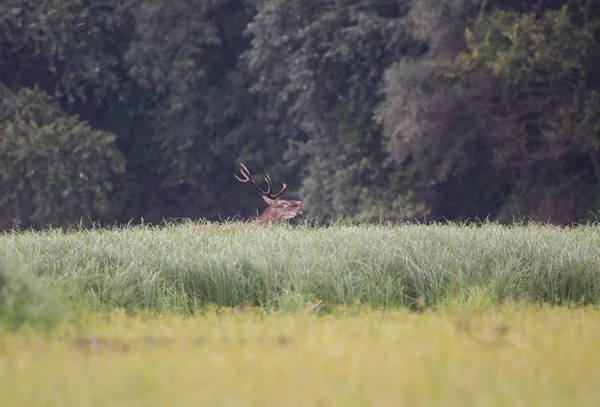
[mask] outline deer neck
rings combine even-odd
[[[276,223],[282,220],[280,218],[278,215],[277,211],[273,208],[269,206],[259,217],[258,219],[258,223],[262,225],[272,223]]]

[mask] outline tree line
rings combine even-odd
[[[59,225],[89,220],[108,222],[151,221],[172,217],[219,219],[255,215],[262,202],[252,189],[238,183],[232,175],[242,160],[259,179],[268,172],[276,183],[287,183],[286,197],[302,198],[306,215],[326,220],[341,215],[365,220],[491,218],[505,220],[524,215],[561,224],[594,217],[600,205],[600,3],[588,0],[105,0],[5,0],[0,7],[0,228]]]

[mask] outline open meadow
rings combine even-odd
[[[496,224],[393,225],[309,227],[196,224],[189,223],[73,231],[11,232],[0,235],[0,308],[3,334],[0,340],[0,390],[5,405],[262,405],[277,406],[456,405],[465,406],[598,405],[600,401],[600,310],[600,225],[563,228],[534,224],[509,227]]]
[[[413,313],[407,310],[379,311],[348,311],[326,316],[266,314],[252,310],[211,312],[193,317],[131,317],[118,312],[94,316],[76,328],[66,328],[48,336],[3,336],[0,342],[0,389],[3,405],[18,406],[199,406],[421,406],[442,405],[465,406],[597,406],[600,402],[600,328],[598,311],[543,307],[505,306],[498,309],[479,310],[458,308]]]

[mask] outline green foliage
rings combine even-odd
[[[243,37],[243,32],[252,15],[252,8],[249,2],[238,0],[206,1],[171,1],[155,0],[141,3],[135,8],[135,38],[125,55],[130,75],[149,96],[150,133],[136,142],[136,148],[142,148],[146,156],[142,160],[134,158],[137,164],[157,178],[163,196],[162,207],[168,207],[179,216],[199,215],[212,218],[233,216],[240,208],[238,196],[251,191],[241,187],[242,194],[234,193],[231,173],[239,161],[241,153],[257,131],[252,118],[252,100],[246,91],[248,79],[238,65],[239,56],[248,45],[248,39]],[[265,143],[259,143],[257,149],[266,148]],[[157,188],[153,183],[147,187]],[[223,190],[232,191],[224,195]],[[146,191],[151,195],[156,192]]]
[[[599,149],[600,124],[597,112],[600,106],[597,91],[594,85],[596,73],[600,72],[593,64],[600,59],[597,38],[600,27],[600,19],[589,6],[571,7],[565,5],[559,11],[548,11],[541,20],[530,14],[523,15],[513,12],[496,11],[475,25],[474,29],[466,32],[467,50],[458,54],[455,61],[453,75],[477,78],[501,79],[500,84],[494,90],[500,101],[490,106],[488,114],[503,118],[516,130],[513,139],[520,137],[521,148],[527,148],[528,138],[541,138],[543,144],[550,144],[548,148],[562,146],[586,151]],[[502,84],[506,89],[498,89]],[[543,150],[536,146],[536,150]]]
[[[3,215],[1,221],[4,228],[10,227],[14,218],[20,226],[41,225],[49,223],[78,222],[87,215],[98,217],[114,215],[118,204],[113,197],[113,182],[115,175],[123,172],[123,157],[115,145],[116,135],[94,129],[76,117],[63,114],[55,103],[43,92],[38,89],[23,89],[15,95],[1,86],[0,124],[0,206]]]
[[[469,4],[462,12],[475,18],[472,27],[465,30],[466,47],[461,51],[448,54],[438,41],[428,59],[399,63],[388,73],[386,90],[388,97],[381,116],[390,137],[390,151],[395,160],[413,168],[406,174],[408,180],[413,180],[416,193],[434,215],[449,213],[472,217],[474,210],[469,204],[463,214],[453,209],[452,194],[470,203],[478,202],[479,211],[507,215],[534,214],[543,219],[563,223],[577,219],[586,214],[590,202],[585,196],[599,180],[598,152],[600,123],[598,117],[598,62],[600,55],[597,41],[600,25],[600,12],[590,3],[573,1],[559,8],[548,8],[536,13],[524,12],[517,7],[478,9]],[[461,49],[446,42],[447,48]],[[578,181],[563,183],[562,178]]]
[[[59,97],[70,104],[85,104],[96,107],[106,102],[121,100],[127,96],[128,85],[123,79],[121,54],[127,45],[130,15],[128,9],[131,2],[107,1],[100,5],[88,0],[57,0],[53,1],[33,0],[6,0],[0,7],[0,41],[3,51],[0,57],[3,67],[0,77],[5,84],[13,89],[37,84],[53,96]],[[98,119],[97,113],[90,114]]]
[[[597,113],[600,107],[596,77],[600,72],[597,66],[600,55],[597,38],[600,31],[600,10],[582,2],[572,2],[557,10],[548,10],[542,17],[507,11],[496,11],[478,21],[472,30],[467,31],[467,49],[456,57],[452,72],[471,86],[483,87],[484,80],[492,97],[477,99],[485,119],[502,127],[500,131],[487,132],[494,145],[493,152],[497,167],[518,168],[520,177],[530,182],[533,188],[541,186],[545,193],[524,197],[525,205],[533,205],[532,212],[544,218],[564,223],[583,215],[587,206],[587,200],[573,198],[584,196],[600,174],[596,165],[600,144],[600,119]],[[553,202],[555,207],[542,209]],[[561,178],[572,179],[562,183]]]
[[[392,205],[401,209],[405,216],[429,219],[443,217],[468,217],[493,213],[495,196],[503,194],[504,180],[495,178],[486,154],[487,144],[479,136],[487,124],[483,118],[468,109],[465,93],[460,90],[457,81],[451,81],[443,76],[449,58],[462,48],[462,36],[470,18],[477,15],[479,1],[448,1],[440,6],[434,1],[425,0],[416,3],[409,14],[411,34],[427,42],[429,50],[420,58],[405,58],[397,62],[386,71],[384,84],[385,100],[378,109],[378,119],[384,126],[388,155],[398,169],[393,175],[390,189],[396,193],[391,197]],[[488,194],[491,199],[484,199],[481,194]]]

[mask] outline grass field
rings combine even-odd
[[[413,309],[438,306],[452,300],[502,302],[512,300],[533,302],[598,304],[600,299],[600,225],[562,228],[537,224],[515,227],[492,224],[475,225],[453,224],[428,226],[422,225],[337,226],[318,228],[282,226],[262,228],[252,225],[229,224],[217,227],[189,222],[182,225],[168,224],[163,227],[139,227],[89,230],[66,233],[60,231],[9,233],[0,235],[0,253],[9,264],[19,265],[57,289],[71,303],[79,303],[97,310],[108,310],[116,307],[131,310],[152,310],[187,314],[206,303],[226,306],[257,305],[269,310],[285,310],[293,312],[317,301],[323,301],[322,311],[331,306],[358,301],[376,308],[409,307]]]
[[[307,227],[197,224],[191,223],[72,231],[11,232],[0,235],[0,381],[3,405],[128,405],[391,406],[525,406],[600,405],[600,225],[562,228],[536,224],[509,227],[493,224],[400,225]]]
[[[482,309],[445,306],[434,311],[412,312],[405,310],[378,311],[348,308],[323,316],[300,313],[292,316],[249,309],[238,312],[227,309],[187,318],[180,316],[126,316],[124,312],[87,315],[78,327],[68,325],[49,335],[2,336],[0,340],[0,389],[3,405],[12,406],[198,406],[422,406],[441,405],[464,406],[597,406],[600,402],[600,313],[594,309],[577,309],[505,305]]]

